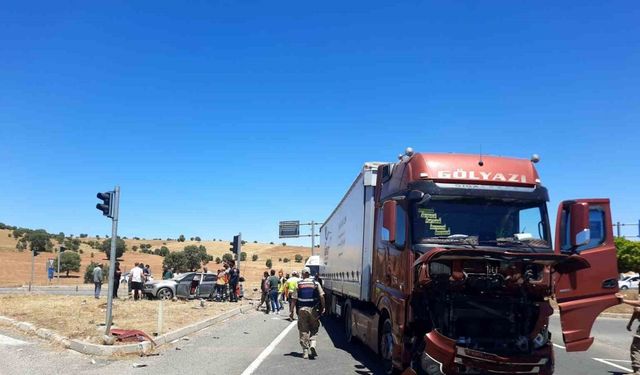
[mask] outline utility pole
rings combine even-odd
[[[618,238],[621,237],[621,224],[618,220],[617,225],[617,236]]]
[[[315,227],[316,223],[312,220],[310,224],[311,228],[311,242],[312,246],[311,250],[311,254],[313,257],[315,250]]]

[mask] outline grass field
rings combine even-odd
[[[294,255],[299,254],[306,258],[311,254],[310,247],[281,246],[259,243],[246,243],[242,249],[247,255],[247,261],[241,263],[241,274],[248,280],[245,284],[246,289],[257,287],[262,273],[266,269],[265,262],[268,257],[272,259],[274,269],[289,272],[302,269],[303,264],[293,262]],[[150,265],[153,274],[159,278],[162,268],[163,257],[155,255],[131,251],[133,247],[145,243],[151,244],[153,249],[165,246],[172,251],[178,251],[189,245],[202,245],[207,248],[207,252],[215,258],[227,253],[229,248],[229,241],[191,241],[133,240],[126,240],[127,250],[121,260],[121,267],[124,273],[132,268],[135,262],[142,262]],[[20,252],[16,250],[17,239],[10,237],[11,230],[0,230],[0,286],[21,286],[29,283],[31,268],[31,255],[29,251]],[[83,283],[82,275],[86,266],[92,261],[103,263],[108,263],[104,253],[90,248],[85,242],[96,239],[91,237],[82,239],[81,272],[71,272],[69,278],[61,276],[60,281],[55,278],[52,284],[76,285]],[[47,262],[48,258],[55,259],[55,253],[48,253],[44,252],[35,258],[34,285],[48,285],[47,274]],[[216,271],[217,265],[211,261],[207,266],[210,271]],[[250,259],[254,253],[258,256],[258,260],[254,262]],[[278,259],[290,258],[292,262],[284,263]]]
[[[18,320],[30,322],[39,327],[51,329],[69,338],[73,338],[101,344],[99,325],[104,323],[106,314],[106,299],[97,300],[91,297],[78,296],[24,295],[5,295],[0,297],[0,315],[8,316]],[[163,324],[161,333],[166,333],[240,306],[236,303],[207,302],[204,308],[199,308],[199,301],[178,301],[163,301]],[[157,319],[160,301],[141,300],[137,301],[114,299],[113,312],[113,325],[118,328],[125,329],[140,329],[150,336],[158,330]]]

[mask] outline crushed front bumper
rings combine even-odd
[[[502,356],[461,347],[457,347],[455,341],[444,336],[436,331],[432,331],[425,336],[425,349],[421,361],[422,369],[430,375],[449,374],[534,374],[549,375],[553,374],[554,364],[553,351],[550,343],[528,355]]]

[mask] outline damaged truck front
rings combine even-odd
[[[321,272],[329,297],[331,311],[344,318],[347,338],[357,337],[381,356],[387,374],[401,368],[409,374],[473,374],[498,373],[521,374],[552,374],[554,367],[553,349],[548,322],[553,310],[549,300],[555,296],[560,310],[564,342],[568,351],[586,350],[591,344],[590,329],[600,311],[617,303],[617,270],[608,199],[592,199],[561,202],[558,210],[555,251],[552,247],[546,203],[549,199],[532,162],[520,159],[486,157],[481,160],[471,155],[407,153],[397,164],[369,163],[321,230],[322,263]]]

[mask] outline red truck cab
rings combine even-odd
[[[398,163],[379,165],[377,172],[370,300],[370,307],[360,302],[360,312],[349,305],[347,331],[360,331],[359,336],[383,357],[387,373],[403,368],[409,374],[507,373],[512,374],[552,374],[554,370],[553,348],[547,322],[553,311],[550,302],[554,297],[559,307],[564,341],[567,351],[586,351],[593,341],[590,332],[593,322],[601,311],[617,303],[617,264],[608,199],[585,199],[562,202],[558,208],[554,247],[552,243],[547,209],[548,193],[542,185],[533,161],[523,159],[453,154],[424,154],[408,152]]]

